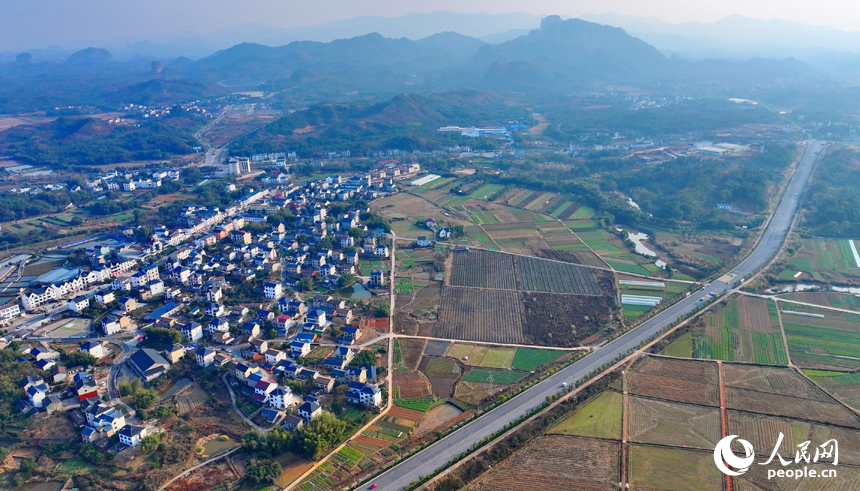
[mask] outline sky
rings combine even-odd
[[[536,15],[558,14],[571,17],[609,12],[626,15],[653,16],[671,23],[695,21],[712,22],[734,14],[760,19],[778,18],[851,31],[860,31],[860,2],[844,0],[722,0],[718,2],[699,2],[683,0],[534,0],[527,2],[519,0],[440,0],[429,1],[403,0],[78,0],[0,0],[0,49],[42,48],[50,45],[71,46],[101,41],[155,39],[161,36],[182,33],[208,33],[251,22],[256,22],[275,27],[302,27],[367,15],[394,17],[414,12],[423,13],[437,11],[504,13],[521,12]]]

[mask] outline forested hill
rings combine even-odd
[[[435,95],[401,94],[384,103],[319,104],[304,110],[288,114],[274,122],[238,140],[231,145],[231,153],[239,155],[282,150],[289,147],[303,157],[321,155],[323,151],[336,151],[349,150],[358,154],[366,154],[371,151],[392,148],[404,150],[432,150],[444,145],[466,144],[471,145],[493,145],[492,140],[464,138],[457,132],[437,132],[439,126],[489,124],[500,119],[507,120],[525,116],[522,108],[508,105],[502,97],[492,93],[475,91],[456,91]]]

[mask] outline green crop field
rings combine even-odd
[[[860,366],[860,360],[854,360],[850,358],[860,358],[860,332],[813,326],[794,319],[789,323],[784,315],[783,323],[790,352],[793,361],[802,366],[846,367],[848,368]]]
[[[609,259],[606,259],[606,261],[614,270],[631,273],[638,274],[646,275],[650,274],[648,270],[638,264],[631,264],[623,263]]]
[[[477,368],[469,371],[462,379],[467,382],[490,383],[501,385],[506,385],[516,382],[525,376],[526,374],[522,372],[503,370],[493,370]]]
[[[594,397],[555,424],[547,433],[551,433],[620,440],[622,428],[622,395],[614,391],[607,390]]]
[[[530,197],[531,195],[535,193],[535,191],[528,191],[512,202],[511,203],[512,206],[517,206],[526,199]]]
[[[485,353],[480,363],[480,367],[497,368],[510,368],[515,355],[516,349],[514,348],[488,348]]]
[[[552,361],[563,355],[563,352],[559,351],[530,348],[518,348],[512,362],[511,367],[516,370],[531,370],[539,366]]]
[[[571,219],[578,220],[584,220],[591,219],[597,213],[593,209],[587,206],[581,206],[571,217]]]
[[[445,402],[445,399],[437,399],[433,397],[421,397],[419,398],[398,398],[394,399],[394,405],[400,407],[425,412],[440,404]]]
[[[490,196],[502,189],[505,186],[493,184],[486,184],[473,191],[470,195],[471,197],[479,199],[485,199]]]
[[[776,313],[776,305],[773,301],[748,297],[731,297],[725,307],[715,308],[713,315],[702,317],[703,326],[698,326],[690,333],[681,337],[665,349],[664,353],[679,356],[691,356],[695,358],[714,359],[729,361],[742,361],[781,365],[787,365],[788,361]]]

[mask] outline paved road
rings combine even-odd
[[[621,354],[638,347],[641,342],[649,338],[679,318],[690,313],[706,298],[712,294],[717,295],[732,289],[754,270],[764,265],[777,253],[791,223],[803,190],[811,173],[817,153],[825,147],[822,142],[811,142],[784,194],[760,243],[752,254],[730,273],[734,275],[729,281],[715,281],[697,291],[641,325],[552,376],[515,398],[444,438],[444,439],[396,466],[375,480],[378,491],[391,491],[400,490],[417,480],[419,475],[430,475],[452,458],[543,403],[546,397],[556,394],[565,382],[573,384],[590,372],[611,361]]]

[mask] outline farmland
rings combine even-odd
[[[709,449],[713,448],[721,437],[719,408],[674,402],[662,401],[639,397],[631,397],[629,404],[629,436],[631,441],[641,443]]]
[[[454,286],[462,286],[513,290],[517,289],[514,271],[514,256],[510,255],[477,250],[466,253],[453,253],[453,262],[450,274],[450,284]]]
[[[819,318],[792,314],[782,314],[782,320],[792,361],[796,364],[805,368],[840,369],[860,367],[860,319],[860,315],[809,307],[780,301],[780,309],[823,316]]]
[[[620,450],[617,442],[588,438],[582,438],[563,435],[548,435],[537,438],[470,486],[469,491],[531,491],[537,489],[544,491],[567,491],[573,489],[617,489]]]
[[[561,420],[552,427],[547,433],[620,440],[622,428],[622,396],[618,392],[607,390],[596,396]]]
[[[833,481],[833,489],[853,488],[860,456],[860,418],[792,368],[770,367],[727,362],[720,365],[727,398],[726,429],[721,428],[718,366],[715,362],[646,357],[628,371],[629,411],[624,413],[620,380],[604,391],[584,402],[550,426],[544,436],[537,436],[507,459],[498,463],[466,487],[473,490],[519,489],[518,476],[531,480],[531,467],[543,467],[541,475],[547,475],[544,457],[557,458],[548,436],[570,438],[566,452],[589,448],[593,441],[613,445],[615,460],[605,462],[601,469],[620,480],[622,488],[675,490],[702,489],[722,490],[726,479],[713,464],[714,445],[725,434],[739,435],[753,444],[759,464],[767,460],[781,432],[786,437],[777,451],[791,461],[799,444],[811,439],[813,448],[832,438],[839,442],[839,464],[853,468],[847,477]],[[770,482],[757,470],[732,479],[738,489],[771,489]],[[620,475],[619,442],[624,420],[628,429],[627,476]],[[618,489],[617,485],[603,486],[590,479],[581,483],[562,482],[571,489]],[[852,377],[851,383],[860,383],[860,376],[829,372],[809,372],[814,376],[831,378]],[[528,483],[554,490],[554,481]],[[566,466],[553,462],[551,476]],[[832,468],[832,458],[822,465]],[[750,487],[750,483],[758,483],[759,487]]]
[[[586,267],[531,258],[517,257],[516,261],[518,272],[517,276],[522,282],[521,290],[552,293],[568,293],[582,295],[614,295],[614,278],[610,272]]]
[[[521,343],[525,340],[522,323],[523,308],[517,291],[481,290],[468,288],[444,287],[438,314],[438,320],[433,329],[433,336],[448,339],[510,343]]]
[[[638,445],[631,445],[629,449],[628,477],[631,488],[639,489],[684,490],[690,489],[722,491],[725,479],[713,463],[713,450],[706,451]]]
[[[692,333],[692,341],[680,340],[675,343],[688,343],[691,351],[685,354],[676,351],[679,355],[697,358],[752,362],[783,365],[788,363],[777,315],[775,301],[746,296],[734,296],[721,303],[710,315],[705,315]]]
[[[860,284],[860,267],[856,264],[847,239],[832,240],[818,239],[803,239],[801,247],[787,263],[779,270],[774,271],[779,280],[789,281],[793,280],[808,281],[812,280],[823,283],[852,284]],[[797,273],[801,273],[798,277]]]
[[[606,296],[596,297],[523,292],[524,307],[523,336],[529,344],[552,346],[570,346],[586,344],[611,327],[617,311],[614,298]]]
[[[854,294],[849,293],[829,292],[796,292],[779,295],[779,298],[787,300],[813,304],[825,307],[829,307],[860,312],[860,298]]]
[[[528,348],[518,348],[512,361],[512,368],[518,370],[531,370],[539,366],[554,360],[561,356],[563,353],[559,351],[547,350]]]

